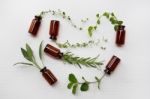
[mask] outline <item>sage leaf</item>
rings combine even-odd
[[[22,48],[21,49],[22,55],[23,55],[26,60],[27,58],[27,60],[32,62],[32,60],[28,55],[26,50]]]
[[[81,91],[88,91],[89,87],[89,84],[87,83],[83,83],[80,88]]]
[[[43,40],[40,44],[39,49],[39,56],[42,61],[42,48]]]
[[[31,48],[28,44],[26,44],[26,48],[28,56],[29,57],[32,62],[33,60],[33,52]]]
[[[13,65],[16,65],[21,64],[25,65],[29,65],[33,66],[33,64],[31,63],[22,62],[18,62]]]

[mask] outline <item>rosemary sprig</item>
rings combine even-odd
[[[87,67],[99,68],[102,64],[103,66],[103,62],[97,61],[97,60],[99,56],[99,55],[93,58],[89,57],[85,58],[84,57],[80,57],[76,56],[70,52],[66,52],[68,53],[64,53],[62,59],[64,62],[67,62],[74,65],[78,65],[81,69],[81,65],[83,65]]]
[[[59,16],[63,18],[64,20],[68,21],[71,25],[72,26],[77,29],[79,30],[83,30],[83,27],[79,26],[78,26],[73,22],[71,17],[70,16],[65,13],[67,12],[61,11],[59,8],[58,11],[53,10],[43,11],[41,12],[39,16],[43,17],[44,15],[49,13],[54,16]],[[81,22],[84,23],[88,21],[88,18],[85,19],[87,20],[83,20],[82,18]]]
[[[87,81],[83,76],[82,78],[83,82],[79,82],[75,76],[74,74],[69,74],[68,81],[69,79],[69,82],[67,86],[67,88],[72,90],[72,94],[76,94],[77,89],[80,85],[80,89],[83,93],[84,92],[89,90],[89,86],[90,84],[94,84],[97,83],[98,90],[99,88],[100,90],[100,85],[102,78],[103,80],[104,75],[100,78],[99,78],[95,76],[95,81]]]
[[[17,65],[21,64],[35,67],[39,69],[40,70],[44,67],[42,59],[42,42],[44,41],[42,41],[39,48],[39,56],[42,63],[42,66],[39,65],[36,60],[32,50],[30,46],[27,44],[26,45],[26,49],[22,48],[21,49],[22,54],[26,60],[30,61],[28,62],[18,62],[13,65]]]

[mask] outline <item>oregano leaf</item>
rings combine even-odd
[[[69,81],[75,83],[77,83],[78,82],[74,74],[69,74]]]
[[[68,89],[71,89],[74,83],[72,82],[70,82],[67,86]]]
[[[75,94],[76,94],[76,89],[77,91],[78,84],[75,84],[72,89],[72,93]]]
[[[89,87],[89,84],[87,83],[83,83],[80,88],[81,91],[88,91]]]

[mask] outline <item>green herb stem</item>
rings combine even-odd
[[[98,56],[93,58],[89,57],[85,58],[86,57],[80,57],[76,56],[70,52],[66,52],[68,53],[64,53],[63,56],[62,60],[65,62],[75,65],[78,65],[81,69],[81,65],[83,65],[87,67],[97,68],[101,68],[99,67],[104,64],[103,63],[102,61],[97,61],[97,60],[99,56],[98,54]]]
[[[103,76],[100,77],[102,78],[99,78],[95,76],[95,81],[88,81],[83,77],[82,76],[83,82],[79,82],[74,74],[69,74],[68,81],[69,79],[68,87],[67,85],[68,89],[71,89],[73,94],[76,94],[77,88],[78,87],[80,86],[80,90],[83,91],[88,91],[89,90],[89,86],[90,84],[94,84],[97,83],[97,86],[99,90],[100,88],[100,84],[102,79],[104,78],[105,74],[104,72]]]
[[[79,26],[78,26],[73,22],[71,17],[70,16],[65,13],[67,12],[61,11],[59,8],[58,11],[53,10],[43,11],[41,12],[39,16],[44,17],[44,15],[49,13],[54,16],[55,14],[55,16],[59,16],[66,20],[75,28],[79,30],[83,30],[83,27]],[[84,23],[88,21],[88,18],[85,19],[87,20],[83,20],[80,22]]]

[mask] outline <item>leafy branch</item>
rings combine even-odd
[[[43,11],[41,12],[39,16],[43,17],[44,15],[49,13],[54,16],[59,16],[63,18],[63,19],[68,21],[73,27],[79,30],[83,30],[83,27],[79,26],[78,26],[73,22],[71,17],[70,16],[65,13],[67,12],[61,11],[59,8],[58,11],[53,10]],[[81,22],[84,23],[88,21],[88,18],[84,19],[82,19]]]
[[[123,24],[123,21],[117,19],[117,18],[113,12],[112,13],[106,12],[102,15],[104,16],[109,20],[114,27],[114,30],[117,31],[118,27],[119,26]]]
[[[95,76],[95,81],[90,82],[92,81],[87,81],[83,76],[82,78],[83,82],[79,82],[75,76],[74,74],[69,74],[68,81],[69,79],[69,82],[67,86],[67,88],[72,90],[72,94],[76,94],[77,89],[80,85],[80,89],[83,93],[84,92],[89,90],[89,86],[90,84],[94,84],[97,83],[98,90],[99,88],[100,90],[100,85],[102,78],[103,80],[104,75],[100,78],[99,78]]]
[[[98,25],[100,25],[101,19],[102,17],[106,17],[111,23],[114,27],[114,30],[117,31],[118,27],[119,26],[123,24],[123,21],[117,19],[117,18],[113,12],[112,13],[106,12],[105,11],[102,15],[98,14],[96,14],[96,24],[94,25],[90,25],[88,28],[88,33],[90,37],[94,34],[92,33],[97,30]]]
[[[101,14],[96,14],[96,24],[94,25],[89,26],[88,29],[88,33],[90,37],[94,34],[92,33],[97,30],[98,25],[100,25],[100,20],[102,16],[99,15]]]
[[[21,49],[22,54],[26,60],[30,61],[28,62],[18,62],[13,65],[19,65],[19,64],[31,66],[38,68],[40,71],[42,68],[37,62],[34,55],[32,49],[31,48],[27,43],[26,45],[26,49],[22,48]],[[43,41],[42,41],[39,48],[39,56],[43,66],[44,67],[42,60],[42,45]]]
[[[106,43],[108,40],[107,39],[103,37],[103,39],[101,40],[99,39],[95,41],[96,40],[89,40],[88,42],[84,42],[72,44],[67,40],[65,43],[60,43],[56,42],[56,44],[59,46],[57,47],[64,48],[82,48],[94,46],[98,46],[102,47],[100,48],[104,50],[107,48],[103,46],[102,43]]]
[[[64,62],[67,62],[74,65],[78,65],[81,69],[81,65],[83,65],[87,67],[99,68],[102,64],[103,66],[103,62],[97,61],[97,60],[99,56],[99,55],[93,58],[89,57],[85,58],[84,57],[80,57],[76,56],[70,52],[66,52],[68,53],[64,53],[62,59]]]

